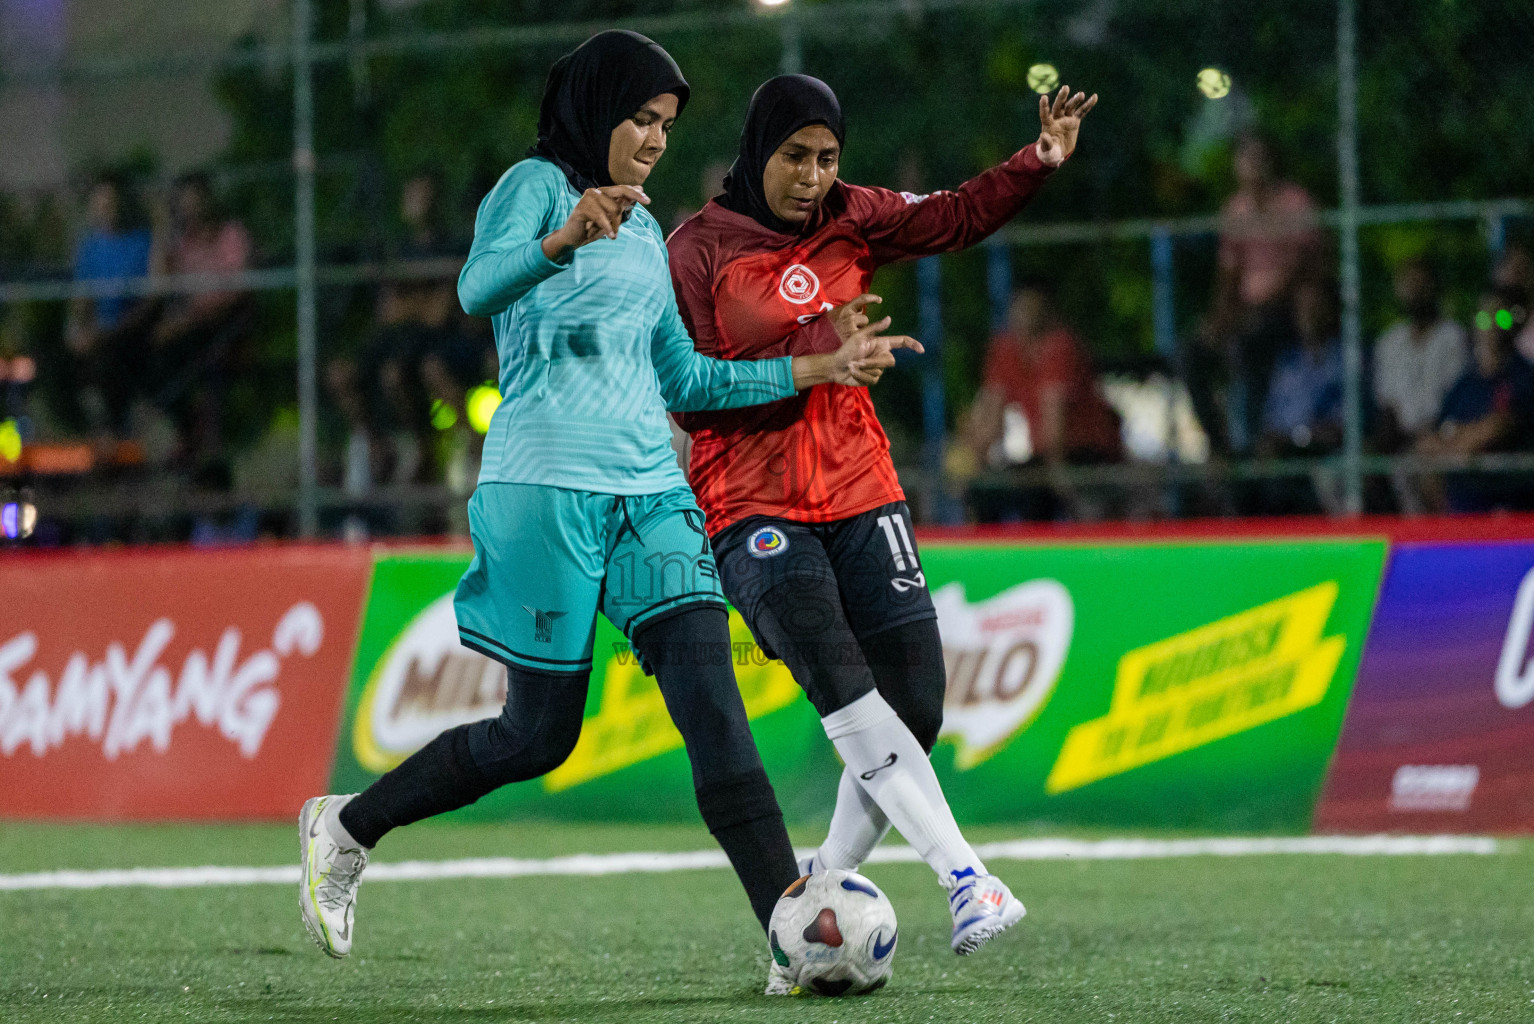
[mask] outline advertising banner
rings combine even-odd
[[[307,797],[323,790],[333,758],[337,724],[371,559],[368,551],[337,547],[274,547],[224,551],[159,550],[74,556],[20,557],[0,562],[0,587],[8,610],[0,638],[0,817],[119,819],[209,819],[288,818]]]
[[[922,567],[938,608],[948,677],[944,731],[933,759],[960,821],[1054,820],[1059,822],[1237,828],[1302,828],[1307,825],[1338,735],[1385,557],[1383,542],[1304,540],[1291,542],[1039,547],[931,544],[922,551]],[[498,713],[506,687],[504,669],[458,645],[450,597],[469,555],[425,552],[384,557],[376,565],[348,695],[332,789],[356,790],[452,724]],[[696,820],[687,761],[653,680],[645,677],[620,634],[600,621],[584,733],[570,761],[544,779],[504,788],[463,812],[470,817],[539,816]],[[788,816],[802,820],[828,815],[840,767],[813,711],[782,664],[764,659],[738,615],[731,614],[737,677],[766,764]]]
[[[1534,666],[1530,662],[1534,615],[1534,543],[1493,544],[1408,544],[1395,547],[1334,764],[1316,819],[1316,828],[1328,831],[1534,831]]]
[[[376,564],[343,721],[331,791],[355,792],[449,726],[499,714],[505,698],[506,674],[502,665],[460,645],[452,605],[454,587],[469,561],[468,553],[424,552],[381,557]],[[622,634],[599,616],[585,722],[578,745],[563,766],[541,779],[501,788],[460,813],[474,819],[532,815],[563,818],[676,821],[696,820],[697,815],[682,738],[672,725],[654,680],[644,674]],[[805,785],[777,788],[786,814],[813,817],[827,807],[825,790],[833,791],[840,768],[811,708],[784,665],[762,658],[737,612],[730,613],[738,683],[770,773]]]

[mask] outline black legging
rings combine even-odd
[[[838,583],[829,576],[795,580],[776,586],[761,597],[752,626],[764,645],[784,661],[822,718],[840,710],[876,688],[929,753],[941,728],[946,677],[936,618],[923,618],[865,636],[856,636],[847,620]]]
[[[764,927],[778,896],[798,875],[778,804],[755,746],[734,676],[726,613],[721,607],[693,605],[642,627],[634,636],[634,646],[654,673],[670,714],[686,744],[701,816],[730,858]],[[448,729],[342,808],[341,822],[356,840],[371,848],[392,828],[468,805],[503,785],[536,778],[563,764],[579,739],[587,691],[587,673],[546,673],[508,666],[508,698],[500,716]]]

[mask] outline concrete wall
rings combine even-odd
[[[55,188],[84,166],[120,159],[144,147],[158,156],[162,167],[171,173],[209,161],[223,149],[230,128],[212,93],[207,74],[178,73],[110,79],[81,77],[64,83],[37,81],[49,71],[90,61],[221,50],[248,32],[278,41],[287,37],[287,3],[281,0],[0,0],[0,154],[0,189]]]

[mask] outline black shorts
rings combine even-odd
[[[913,539],[909,509],[904,502],[897,501],[840,521],[809,523],[756,515],[732,525],[711,538],[725,596],[741,613],[769,658],[777,656],[763,642],[755,623],[762,598],[780,585],[801,590],[807,603],[827,592],[827,581],[835,584],[848,625],[859,640],[913,621],[937,617]],[[805,615],[819,615],[818,610],[806,604]]]

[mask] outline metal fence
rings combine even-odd
[[[1234,66],[1221,54],[1251,51],[1235,22],[1182,53],[1176,26],[1220,22],[1223,13],[1169,8],[1167,36],[1138,38],[1115,24],[1145,19],[1152,5],[1104,2],[1066,11],[1034,0],[796,0],[770,9],[748,0],[670,7],[654,15],[494,26],[464,25],[450,3],[425,3],[397,18],[361,0],[329,4],[290,0],[288,30],[203,50],[188,48],[136,54],[64,53],[0,71],[0,95],[159,78],[197,85],[232,75],[253,76],[262,97],[289,105],[262,115],[287,125],[291,149],[286,167],[236,137],[216,165],[222,177],[276,210],[284,184],[290,236],[270,245],[277,264],[232,275],[193,274],[76,281],[44,269],[0,280],[0,312],[85,298],[206,294],[233,290],[294,296],[286,310],[268,303],[263,328],[292,358],[271,357],[257,372],[290,371],[294,471],[215,492],[177,477],[20,478],[47,512],[75,520],[228,514],[243,508],[279,515],[275,530],[306,536],[337,532],[360,506],[408,510],[384,529],[453,528],[464,482],[375,484],[362,495],[322,467],[322,375],[329,353],[359,314],[326,297],[390,282],[445,280],[457,274],[454,257],[399,258],[355,239],[380,201],[344,217],[323,205],[319,187],[329,174],[378,193],[378,153],[388,142],[363,130],[345,146],[325,137],[326,109],[349,105],[360,122],[373,117],[367,96],[376,76],[413,68],[425,87],[434,75],[516,59],[523,121],[547,59],[602,28],[622,24],[672,44],[709,45],[753,82],[784,69],[822,74],[839,87],[855,126],[851,148],[876,139],[882,156],[849,165],[903,188],[908,155],[935,168],[910,175],[923,187],[951,185],[953,166],[972,171],[1006,152],[950,153],[950,135],[981,151],[989,144],[945,127],[923,103],[915,136],[900,120],[901,76],[927,87],[1017,93],[997,110],[1018,145],[1027,141],[1027,98],[1008,62],[1055,59],[1069,78],[1071,57],[1097,68],[1142,61],[1097,90],[1122,109],[1136,105],[1135,84],[1209,65],[1236,80],[1234,95],[1190,99],[1187,118],[1242,101],[1243,79],[1282,79],[1284,68]],[[1220,222],[1213,213],[1172,216],[1115,216],[1115,173],[1136,160],[1112,149],[1140,150],[1181,129],[1178,119],[1147,112],[1143,135],[1104,139],[1105,114],[1088,121],[1081,155],[1068,171],[1092,182],[1027,212],[979,252],[932,259],[883,277],[930,353],[906,366],[880,413],[892,425],[904,477],[926,520],[959,520],[965,487],[1004,489],[1069,483],[1151,495],[1150,515],[1187,512],[1186,489],[1278,478],[1328,478],[1328,510],[1350,515],[1365,508],[1366,480],[1470,468],[1493,473],[1527,473],[1534,465],[1517,452],[1473,457],[1369,454],[1365,442],[1368,259],[1360,240],[1372,229],[1415,224],[1480,236],[1483,264],[1534,215],[1527,193],[1466,197],[1425,186],[1414,195],[1369,194],[1360,166],[1360,49],[1376,64],[1394,59],[1387,41],[1415,30],[1383,7],[1360,14],[1358,0],[1274,6],[1273,31],[1294,31],[1294,41],[1270,49],[1300,55],[1292,77],[1306,104],[1255,114],[1311,120],[1296,136],[1323,141],[1328,157],[1306,156],[1310,186],[1328,202],[1315,218],[1335,245],[1346,402],[1342,446],[1322,459],[1263,459],[1241,454],[1192,464],[1179,458],[1173,424],[1164,458],[1125,465],[991,470],[965,484],[947,467],[957,403],[968,397],[986,332],[1000,323],[1014,279],[1043,263],[1123,264],[1122,279],[1143,279],[1143,296],[1119,308],[1081,283],[1094,275],[1064,268],[1078,319],[1096,319],[1099,355],[1137,354],[1158,361],[1170,393],[1182,383],[1190,333],[1202,302],[1196,277],[1206,274]],[[711,159],[724,159],[745,101],[741,86],[694,61],[688,66],[700,93],[713,84],[723,96],[705,133]],[[866,74],[838,81],[839,53],[868,40],[894,54],[888,80]],[[1006,35],[1017,18],[1036,28],[1058,26],[1062,43],[1027,37],[1007,51]],[[1508,76],[1529,78],[1530,57],[1511,41],[1492,59],[1513,65]],[[1462,65],[1462,55],[1436,53],[1426,37],[1416,49],[1429,70]],[[1506,27],[1509,41],[1534,25],[1528,13]],[[1487,123],[1488,147],[1506,126]],[[983,67],[966,79],[970,53]],[[1403,65],[1401,77],[1426,73]]]

